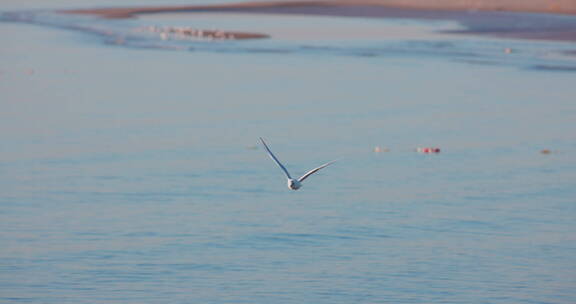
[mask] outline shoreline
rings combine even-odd
[[[272,2],[264,2],[254,1],[206,5],[191,5],[139,7],[103,8],[66,10],[62,12],[98,15],[105,18],[129,18],[139,14],[146,14],[164,12],[174,12],[192,10],[197,11],[201,10],[210,11],[235,10],[265,9],[280,10],[288,8],[303,7],[317,8],[324,7],[338,7],[342,8],[358,6],[367,7],[371,6],[410,10],[433,11],[483,11],[492,12],[496,11],[553,14],[576,15],[576,2],[571,0],[469,0],[465,1],[443,0],[281,0]]]
[[[507,38],[560,41],[576,41],[576,1],[565,0],[549,1],[526,0],[474,1],[429,0],[307,0],[302,1],[250,2],[233,3],[229,4],[140,7],[105,8],[60,10],[61,13],[94,15],[103,18],[116,19],[135,18],[139,15],[161,13],[197,12],[202,13],[246,13],[308,15],[346,17],[431,19],[456,21],[462,25],[465,29],[448,32],[456,34],[476,34]]]

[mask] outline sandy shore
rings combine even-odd
[[[472,34],[485,34],[502,37],[567,41],[576,41],[576,17],[546,14],[517,14],[512,12],[549,13],[571,15],[576,15],[576,1],[572,0],[447,0],[323,0],[291,1],[271,2],[246,2],[227,4],[207,5],[109,8],[66,10],[65,13],[97,15],[104,18],[131,18],[143,14],[178,12],[225,12],[248,13],[318,15],[381,18],[417,18],[451,20],[459,22],[466,29],[457,32]]]
[[[286,0],[274,2],[244,2],[228,4],[212,5],[173,6],[151,7],[145,7],[73,10],[66,11],[72,13],[96,14],[107,18],[126,18],[138,14],[189,10],[222,10],[235,9],[239,10],[248,9],[281,9],[306,6],[307,7],[334,7],[367,6],[380,6],[394,8],[417,9],[423,10],[498,11],[528,12],[541,13],[568,14],[576,15],[576,1],[572,0],[451,0],[309,0],[295,1]]]

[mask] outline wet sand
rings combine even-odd
[[[568,0],[552,1],[521,1],[513,0],[491,1],[458,1],[440,0],[432,1],[396,0],[367,0],[363,1],[339,0],[329,1],[289,1],[267,2],[247,2],[228,4],[177,6],[109,8],[65,10],[65,13],[96,15],[105,18],[133,18],[143,14],[165,13],[172,12],[223,12],[246,13],[315,15],[351,17],[386,18],[413,18],[449,20],[458,22],[465,28],[452,33],[473,34],[482,34],[507,38],[515,38],[566,41],[576,41],[576,20],[573,16],[553,15],[549,13],[572,15],[576,14],[576,2]],[[260,34],[254,33],[235,33],[237,39],[249,39]]]

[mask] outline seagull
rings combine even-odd
[[[297,179],[292,178],[287,170],[271,151],[261,136],[260,139],[266,150],[271,159],[282,169],[285,174],[287,178],[287,184],[289,189],[293,190],[297,190],[302,187],[302,182],[307,178],[314,173],[327,166],[335,162],[336,160],[326,163],[309,171],[299,178]]]

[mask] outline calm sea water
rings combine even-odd
[[[0,142],[0,303],[576,303],[576,213],[575,74],[569,70],[574,61],[561,55],[574,44],[444,36],[430,31],[452,24],[404,20],[393,21],[283,16],[285,33],[291,34],[298,23],[330,30],[344,23],[360,31],[381,25],[404,31],[410,38],[369,39],[336,38],[317,41],[314,37],[214,44],[203,41],[163,41],[147,36],[146,45],[106,44],[108,36],[47,26],[44,12],[37,24],[0,23]],[[294,176],[336,157],[342,160],[309,178],[300,191],[287,190],[283,175],[258,145],[257,138],[263,136]],[[190,16],[158,16],[126,21],[81,21],[122,34],[144,24],[183,25]],[[214,21],[250,29],[260,26],[282,32],[272,17],[257,20],[235,16]],[[415,147],[438,146],[443,152],[433,155],[417,154]],[[42,3],[19,5],[7,1],[3,10],[29,9]],[[148,47],[153,44],[180,47],[173,51]],[[56,18],[59,24],[77,25],[78,20]],[[54,6],[80,6],[80,2],[62,1]],[[374,146],[390,148],[390,152],[372,153]],[[517,53],[504,54],[501,49],[511,46]],[[316,42],[317,50],[301,47]],[[209,18],[195,21],[210,26]]]

